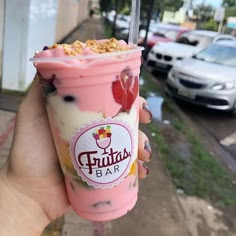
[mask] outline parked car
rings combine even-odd
[[[183,33],[188,31],[188,29],[183,27],[169,24],[161,23],[156,23],[155,21],[151,21],[150,23],[148,35],[146,45],[146,53],[150,52],[149,51],[156,43],[161,42],[168,42],[177,40]],[[119,38],[126,40],[128,39],[129,32],[129,28],[127,28],[119,31],[117,34]],[[138,44],[141,46],[144,46],[144,39],[146,35],[146,30],[144,29],[140,29],[139,36],[139,40]],[[140,28],[144,27],[140,25]]]
[[[234,36],[225,34],[220,34],[216,32],[212,31],[200,30],[192,30],[182,34],[180,38],[178,38],[176,42],[158,43],[152,48],[148,54],[147,59],[147,64],[152,70],[156,70],[165,72],[169,72],[169,71],[177,60],[182,60],[183,58],[190,57],[204,48],[210,44],[210,43],[215,42],[222,40],[236,40]]]
[[[128,39],[129,33],[129,26],[128,28],[124,28],[120,30],[117,32],[117,36],[124,40]],[[152,20],[151,19],[149,29],[148,36],[152,36],[153,34],[156,30],[158,23],[156,21]],[[140,28],[139,35],[140,41],[144,38],[146,34],[145,25],[141,22],[140,21],[139,30]]]
[[[130,19],[132,18],[128,15],[118,14],[116,20],[116,30],[119,31],[126,29],[128,29],[130,24]],[[115,19],[116,12],[113,10],[109,12],[107,14],[104,12],[102,13],[103,17],[107,20],[106,21],[112,25]]]
[[[166,82],[165,92],[170,95],[188,102],[215,109],[230,111],[236,116],[236,41],[231,40],[222,40],[210,45],[190,58],[186,58],[176,63],[168,74],[168,78]]]
[[[147,49],[149,50],[157,43],[162,42],[166,42],[175,41],[184,33],[190,30],[187,28],[175,25],[160,23],[158,24],[157,24],[151,28],[151,33],[148,34],[146,45]],[[140,35],[139,44],[140,46],[144,46],[143,45],[146,32],[147,31],[141,32],[140,31]]]
[[[116,30],[119,30],[128,29],[130,25],[130,16],[124,15],[119,14],[118,16],[117,14],[116,25]]]

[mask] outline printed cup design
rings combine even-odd
[[[119,184],[128,175],[133,158],[133,135],[131,130],[127,124],[114,118],[109,118],[107,119],[103,119],[86,126],[79,130],[71,140],[70,145],[70,149],[72,161],[77,173],[87,184],[96,188],[110,188]]]
[[[93,136],[96,141],[97,146],[102,149],[104,150],[103,154],[107,154],[106,148],[108,148],[110,146],[111,142],[111,134],[112,136],[111,130],[111,126],[108,125],[108,126],[105,127],[107,128],[101,127],[97,130],[96,129],[96,133],[93,133]]]

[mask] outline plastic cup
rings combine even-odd
[[[44,96],[51,129],[60,163],[64,175],[68,196],[73,209],[79,216],[92,221],[105,221],[115,219],[124,215],[134,207],[137,200],[138,187],[137,162],[139,107],[139,78],[142,48],[138,47],[130,50],[112,53],[83,56],[70,56],[62,58],[31,58],[40,78],[41,85]]]

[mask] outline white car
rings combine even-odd
[[[152,70],[162,71],[168,73],[174,64],[177,60],[181,60],[187,57],[191,57],[192,56],[213,42],[217,42],[221,40],[236,40],[235,36],[224,34],[220,34],[216,32],[212,31],[200,30],[193,30],[183,33],[181,37],[175,42],[157,43],[150,51],[147,58],[147,63],[148,67]]]
[[[128,29],[130,24],[130,16],[122,15],[120,13],[117,17],[116,22],[116,28],[117,30]]]

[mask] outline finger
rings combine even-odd
[[[36,75],[25,98],[20,106],[19,111],[20,109],[21,116],[25,116],[24,119],[31,120],[35,120],[31,118],[36,118],[42,115],[45,115],[46,117],[46,110],[44,104],[44,102],[40,87],[39,80],[38,76]]]
[[[139,161],[138,162],[138,177],[141,178],[141,179],[146,177],[149,173],[149,168],[143,163],[145,162]]]
[[[146,100],[142,97],[140,97],[139,102],[140,102],[139,107],[139,118],[141,123],[150,123],[152,119],[152,113],[149,107],[148,108],[148,104]]]
[[[41,94],[39,82],[37,78],[35,78],[32,84],[26,97],[20,106],[17,115],[14,136],[13,143],[10,155],[13,158],[10,158],[10,165],[12,169],[17,169],[18,172],[27,173],[32,176],[39,174],[43,174],[46,172],[51,172],[57,168],[58,162],[56,154],[53,140],[48,120],[43,98]],[[37,165],[33,164],[37,162]]]
[[[139,143],[138,148],[138,159],[145,162],[149,162],[151,160],[152,152],[151,147],[149,141],[147,137],[143,132],[139,130],[139,135],[138,140],[139,138],[138,143]]]

